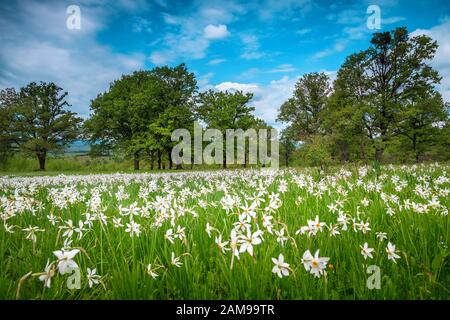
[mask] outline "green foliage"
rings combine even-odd
[[[241,91],[227,92],[209,90],[199,94],[195,112],[198,118],[204,122],[208,128],[212,128],[222,131],[224,148],[225,151],[226,136],[226,129],[239,129],[246,130],[251,128],[256,130],[268,127],[263,120],[253,117],[252,112],[256,109],[248,104],[254,95],[251,93],[244,93]],[[223,168],[227,166],[224,152]]]
[[[309,136],[318,134],[322,132],[321,127],[321,123],[323,116],[323,110],[325,109],[329,95],[331,91],[330,80],[326,74],[313,72],[305,75],[297,81],[292,97],[282,104],[278,116],[278,120],[289,123],[292,128],[292,132],[296,132],[297,140],[307,140]]]
[[[134,156],[135,169],[139,169],[140,152],[144,151],[153,154],[156,150],[161,158],[161,152],[169,150],[173,146],[170,137],[174,129],[186,127],[193,122],[193,116],[192,109],[194,101],[194,95],[197,89],[194,74],[188,72],[184,63],[172,68],[166,66],[155,68],[149,71],[137,71],[130,75],[125,75],[120,79],[112,83],[108,91],[99,96],[91,102],[92,117],[86,121],[84,129],[87,137],[94,143],[99,142],[110,149],[119,148]]]
[[[430,65],[437,49],[437,43],[426,35],[411,36],[405,28],[398,28],[390,32],[375,33],[368,49],[348,56],[338,72],[331,96],[326,75],[314,73],[305,75],[298,81],[293,96],[280,107],[278,119],[287,123],[299,140],[307,144],[311,136],[323,136],[328,143],[329,156],[338,161],[344,162],[361,160],[367,163],[374,159],[379,161],[396,162],[420,161],[429,159],[446,160],[449,155],[444,146],[448,145],[449,109],[436,89],[441,77]]]
[[[41,170],[45,170],[45,163],[48,152],[61,152],[67,144],[77,139],[79,132],[80,118],[76,117],[75,113],[65,110],[66,108],[70,106],[66,100],[67,92],[61,93],[62,89],[53,83],[40,82],[39,84],[33,82],[22,88],[18,94],[13,89],[2,91],[1,97],[2,113],[6,113],[7,117],[7,122],[6,129],[2,129],[3,143],[6,140],[10,148],[15,148],[21,151],[37,157],[39,161],[39,166]],[[5,127],[4,122],[0,126]]]
[[[214,128],[225,132],[226,129],[236,129],[240,128],[245,129],[245,124],[251,124],[253,118],[251,112],[255,110],[255,108],[247,105],[254,95],[251,93],[244,93],[241,91],[227,92],[209,90],[199,94],[198,100],[199,102],[196,108],[196,111],[198,118],[205,122],[209,128]]]
[[[314,135],[309,138],[308,141],[301,145],[298,151],[300,160],[305,166],[322,167],[326,167],[332,164],[333,162],[330,152],[331,145],[329,139],[325,137],[318,135]]]
[[[348,57],[340,69],[334,85],[334,104],[330,105],[330,109],[338,109],[330,112],[337,124],[332,127],[333,131],[342,136],[343,128],[338,126],[347,121],[340,116],[356,115],[352,120],[353,133],[365,137],[357,139],[361,142],[367,137],[375,151],[375,157],[380,161],[389,142],[399,134],[407,135],[413,140],[412,144],[418,161],[420,150],[417,144],[417,136],[424,136],[420,133],[426,133],[422,129],[429,128],[434,121],[443,119],[446,115],[442,113],[443,104],[434,86],[439,83],[440,78],[437,72],[430,67],[429,62],[433,57],[437,48],[437,43],[425,35],[410,37],[406,28],[398,28],[391,32],[375,33],[372,38],[370,47],[366,50]]]
[[[292,127],[288,127],[281,132],[279,141],[280,145],[280,152],[281,156],[280,159],[284,160],[284,164],[287,168],[289,165],[290,160],[292,156],[292,155],[296,148],[296,140],[294,136],[294,130],[292,130]]]

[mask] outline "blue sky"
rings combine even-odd
[[[440,48],[432,64],[444,76],[439,89],[446,100],[450,100],[450,1],[371,1],[266,0],[262,1],[170,1],[166,0],[142,1],[71,0],[67,1],[0,1],[0,88],[22,86],[31,81],[53,81],[68,91],[72,109],[84,117],[89,116],[89,100],[108,88],[109,83],[123,74],[164,64],[175,65],[185,61],[189,70],[195,72],[200,89],[241,89],[254,92],[253,104],[258,116],[273,125],[279,105],[290,96],[296,79],[306,72],[323,71],[333,77],[347,55],[367,48],[372,32],[365,24],[369,16],[366,12],[368,5],[378,5],[381,10],[381,31],[390,30],[398,26],[406,26],[413,34],[425,33],[437,40]],[[67,15],[66,10],[69,5],[79,5],[81,12],[81,29],[69,30],[66,26]]]

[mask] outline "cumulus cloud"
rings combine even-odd
[[[208,73],[201,75],[197,80],[197,84],[199,88],[200,91],[205,91],[210,89],[214,89],[214,86],[210,84],[210,81],[214,74],[213,72],[208,72]]]
[[[150,54],[149,59],[153,64],[158,65],[162,65],[168,63],[171,59],[172,61],[172,56],[171,52],[167,51],[163,52],[164,51],[155,51]]]
[[[68,102],[72,105],[71,109],[82,116],[87,117],[89,113],[90,100],[96,97],[98,93],[106,90],[111,82],[123,74],[141,68],[145,61],[145,55],[139,52],[127,54],[115,53],[109,47],[99,44],[96,39],[96,33],[105,27],[106,21],[105,11],[95,6],[83,5],[81,9],[82,24],[80,30],[67,30],[65,21],[67,17],[65,4],[58,2],[23,2],[0,6],[1,10],[14,11],[15,15],[0,15],[0,39],[2,46],[0,53],[0,88],[11,87],[19,88],[32,81],[39,81],[54,82],[68,92]],[[127,3],[122,1],[125,11],[134,9]]]
[[[215,40],[216,39],[222,39],[228,37],[230,34],[228,30],[226,25],[221,25],[223,24],[218,25],[214,25],[210,24],[205,27],[203,31],[204,37],[207,39]]]
[[[292,72],[296,70],[294,66],[291,64],[282,64],[273,69],[268,71],[270,73],[287,73]]]
[[[281,129],[284,126],[276,120],[279,108],[285,101],[291,97],[294,89],[297,78],[289,78],[288,76],[284,76],[278,80],[273,80],[268,84],[259,87],[259,90],[255,93],[253,105],[255,106],[255,114],[277,129]]]
[[[173,15],[165,13],[162,16],[164,21],[168,28],[157,42],[159,47],[150,54],[150,62],[157,64],[172,62],[176,60],[186,60],[203,59],[207,54],[211,41],[227,38],[230,34],[227,28],[227,23],[231,22],[235,19],[235,15],[243,12],[243,8],[239,5],[232,2],[218,2],[212,1],[205,4],[204,2],[196,3],[186,11],[189,14]],[[165,59],[160,59],[163,55]]]
[[[415,35],[424,34],[428,36],[437,41],[439,46],[435,56],[433,60],[431,61],[431,65],[437,70],[442,77],[441,83],[438,88],[443,97],[446,102],[450,102],[450,36],[449,38],[450,30],[450,19],[446,19],[440,24],[429,29],[418,29],[412,32],[413,37]]]
[[[217,65],[227,61],[226,59],[216,58],[218,59],[213,59],[208,62],[207,64],[210,65]]]
[[[249,84],[233,82],[223,82],[215,86],[215,88],[221,91],[235,91],[252,92],[258,89],[258,85],[254,84]]]
[[[244,92],[249,92],[253,93],[253,98],[250,104],[255,107],[255,115],[268,123],[278,129],[280,129],[284,126],[276,120],[279,108],[281,104],[291,97],[294,89],[297,78],[289,78],[287,75],[278,80],[273,80],[266,84],[247,83],[227,82],[223,82],[215,86],[216,90],[226,91],[240,90]]]

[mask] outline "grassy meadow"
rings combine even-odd
[[[450,295],[450,235],[448,214],[450,181],[448,164],[335,168],[325,172],[315,169],[251,170],[226,170],[165,173],[132,173],[20,177],[8,176],[0,177],[0,214],[3,223],[0,229],[0,299],[448,299]],[[66,285],[78,273],[79,285],[71,289]],[[377,275],[379,283],[370,289],[367,283],[377,283]]]

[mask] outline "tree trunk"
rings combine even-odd
[[[417,163],[419,162],[419,153],[417,149],[417,137],[415,133],[413,136],[412,143],[413,141],[413,149],[415,157],[416,164]]]
[[[248,149],[246,148],[246,144],[244,147],[245,148],[244,151],[244,168],[248,167],[247,166],[248,156]]]
[[[134,155],[134,170],[139,170],[139,152],[135,152]]]
[[[46,155],[45,151],[44,153],[41,153],[37,155],[39,163],[39,168],[41,171],[45,171]]]
[[[362,159],[367,165],[366,157],[365,148],[363,143],[360,143],[359,145],[359,149],[360,159]]]
[[[162,166],[161,165],[162,160],[161,162],[161,151],[159,150],[158,149],[157,154],[158,170],[161,170]]]
[[[170,171],[171,170],[173,166],[172,156],[171,154],[171,150],[168,150],[169,167]]]
[[[289,167],[289,155],[287,151],[285,151],[285,166],[288,167]]]
[[[382,124],[384,125],[380,126],[380,131],[381,145],[377,146],[376,149],[375,157],[377,161],[381,163],[382,158],[385,148],[387,140],[387,136],[386,138],[387,133],[387,129],[386,125]],[[384,113],[383,116],[385,116]]]
[[[379,162],[381,163],[382,156],[384,151],[383,148],[378,148],[377,146],[375,153],[375,159]]]
[[[154,151],[150,151],[149,153],[150,157],[150,170],[152,170],[153,172],[154,168]]]
[[[227,168],[226,155],[226,135],[227,134],[223,133],[223,169],[226,169]]]

